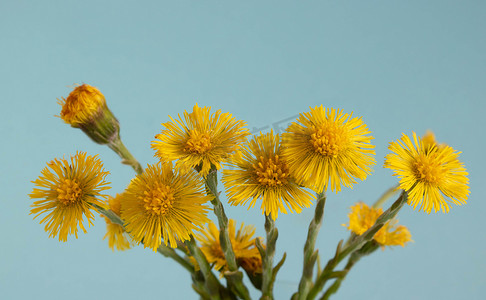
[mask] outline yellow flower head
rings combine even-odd
[[[96,88],[86,84],[78,86],[71,92],[67,98],[61,98],[58,102],[62,107],[60,116],[64,122],[77,127],[81,124],[87,123],[94,118],[94,116],[98,114],[106,104],[104,95]]]
[[[161,133],[155,136],[157,140],[152,142],[151,146],[156,152],[156,156],[162,161],[172,161],[177,160],[176,165],[181,169],[185,170],[196,167],[205,178],[213,165],[219,170],[221,167],[221,163],[228,158],[231,154],[239,149],[239,145],[244,141],[249,133],[245,127],[245,122],[236,120],[230,113],[223,113],[219,110],[212,114],[210,112],[210,107],[200,107],[196,104],[193,109],[193,113],[184,112],[184,118],[179,116],[179,120],[175,120],[171,117],[171,121],[162,124],[165,128]]]
[[[465,204],[469,193],[468,179],[466,170],[463,163],[458,160],[459,153],[449,146],[444,144],[438,145],[435,141],[431,142],[430,138],[426,136],[425,141],[413,132],[413,142],[407,135],[403,134],[400,140],[390,143],[389,149],[393,152],[386,156],[384,167],[394,170],[394,176],[398,176],[400,180],[400,188],[408,192],[408,203],[415,208],[420,204],[420,209],[429,213],[433,210],[436,212],[440,210],[444,212],[449,212],[449,202],[459,205]]]
[[[374,225],[379,216],[383,213],[383,209],[370,207],[364,203],[358,203],[351,207],[351,211],[348,216],[349,218],[349,225],[344,225],[348,229],[358,235],[361,235]],[[404,225],[396,226],[396,219],[388,222],[377,232],[373,238],[376,242],[382,246],[394,246],[399,245],[403,247],[407,242],[411,241],[411,235],[408,229]]]
[[[78,226],[86,233],[83,223],[83,217],[87,216],[88,224],[91,227],[94,216],[90,209],[94,209],[94,204],[105,208],[105,203],[97,198],[107,196],[101,194],[102,191],[111,188],[106,185],[110,182],[105,182],[105,178],[109,172],[105,172],[101,161],[95,156],[88,156],[83,152],[77,152],[69,161],[65,159],[55,159],[47,163],[47,167],[43,169],[39,178],[32,182],[37,186],[29,196],[33,199],[43,199],[33,202],[30,214],[35,214],[34,219],[43,214],[47,214],[39,223],[46,223],[45,231],[50,233],[48,237],[55,237],[59,235],[59,241],[67,241],[68,234],[73,234],[77,237]]]
[[[103,239],[108,239],[109,246],[113,251],[115,248],[120,251],[123,251],[131,248],[130,239],[131,239],[120,224],[112,223],[110,219],[105,216],[103,216],[106,222],[107,233],[105,235]],[[121,215],[121,211],[120,194],[118,194],[114,197],[108,196],[109,204],[109,209],[119,216]]]
[[[371,167],[375,164],[373,145],[369,144],[373,137],[369,135],[370,131],[360,118],[352,118],[352,115],[345,114],[339,110],[320,107],[311,108],[310,112],[301,114],[297,121],[292,123],[283,135],[283,155],[288,162],[290,170],[294,175],[298,183],[318,192],[327,191],[329,180],[332,191],[341,191],[341,186],[350,187],[356,182],[355,177],[364,180],[372,171]]]
[[[224,184],[228,195],[229,201],[232,205],[245,205],[249,200],[250,204],[249,207],[253,207],[260,196],[262,200],[261,210],[267,215],[271,214],[274,221],[278,216],[278,212],[287,213],[286,206],[292,212],[300,213],[303,207],[309,207],[314,196],[310,193],[297,185],[289,169],[287,161],[281,157],[281,153],[280,138],[278,134],[274,135],[272,130],[270,133],[254,137],[244,148],[233,156],[229,163],[231,168],[223,170],[223,176],[222,180]]]
[[[228,225],[228,232],[235,256],[236,260],[238,261],[246,259],[261,259],[259,252],[255,245],[255,238],[253,238],[255,231],[255,227],[251,225],[247,226],[242,223],[238,231],[236,233],[236,221],[230,218]],[[227,270],[226,260],[220,244],[219,231],[214,223],[210,222],[206,228],[196,235],[196,239],[201,243],[201,249],[210,264],[214,264],[215,269],[222,272]]]
[[[164,243],[173,248],[177,247],[177,241],[189,240],[193,230],[203,226],[209,221],[206,216],[208,208],[205,204],[211,198],[205,194],[202,181],[194,171],[181,173],[177,169],[173,169],[171,163],[160,163],[149,165],[144,172],[132,180],[124,193],[120,196],[121,208],[121,217],[126,223],[126,229],[137,243],[143,242],[144,247],[149,247],[156,251],[163,238]]]

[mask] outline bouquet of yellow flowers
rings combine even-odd
[[[310,223],[303,251],[302,271],[298,287],[291,299],[327,299],[338,290],[349,271],[361,258],[387,246],[403,246],[411,240],[411,234],[405,226],[397,224],[397,215],[405,203],[420,211],[448,212],[451,204],[461,205],[466,203],[469,192],[467,173],[463,163],[458,160],[459,153],[448,145],[437,143],[432,133],[405,135],[390,144],[384,167],[392,170],[400,183],[388,190],[371,206],[361,202],[352,206],[349,215],[349,223],[344,225],[350,232],[349,238],[339,241],[334,256],[321,268],[316,241],[322,221],[328,191],[337,192],[367,178],[376,162],[371,133],[362,119],[334,108],[315,107],[303,113],[280,135],[272,131],[251,136],[245,122],[235,119],[230,113],[212,112],[210,107],[193,106],[193,110],[162,124],[163,128],[151,145],[159,162],[143,168],[122,143],[119,123],[108,107],[104,96],[97,88],[84,84],[75,88],[67,98],[58,101],[62,107],[60,118],[73,127],[82,129],[94,142],[108,146],[122,158],[122,163],[129,165],[138,173],[125,190],[113,196],[104,194],[110,183],[105,181],[108,174],[99,158],[80,151],[68,159],[62,158],[51,160],[34,182],[35,187],[29,197],[36,200],[32,205],[31,213],[43,223],[49,236],[65,242],[70,234],[77,236],[79,228],[86,233],[84,222],[91,226],[96,212],[106,218],[108,246],[113,249],[125,250],[140,244],[172,259],[191,274],[193,290],[203,299],[250,299],[250,292],[243,279],[245,274],[255,289],[261,291],[261,299],[274,299],[273,288],[276,277],[286,258],[285,253],[278,263],[274,262],[278,232],[275,222],[279,213],[298,213],[314,204],[316,212]],[[254,238],[255,226],[242,224],[238,227],[236,220],[227,218],[218,187],[218,171],[222,173],[221,179],[229,204],[253,207],[259,202],[265,221],[265,238]],[[398,194],[396,201],[386,209],[382,208],[388,199]],[[217,225],[207,216],[214,212]],[[346,259],[346,264],[341,269],[338,264]]]

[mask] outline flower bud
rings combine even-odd
[[[60,118],[65,122],[76,128],[80,128],[84,132],[95,142],[99,144],[109,144],[119,137],[119,122],[107,106],[104,95],[96,88],[86,84],[78,86],[67,97],[57,101],[62,107]]]

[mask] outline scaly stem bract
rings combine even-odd
[[[262,293],[261,300],[269,300],[273,299],[273,286],[275,278],[273,275],[274,270],[273,267],[273,259],[275,254],[276,242],[278,235],[278,231],[275,225],[275,221],[273,220],[271,215],[266,215],[265,211],[265,220],[266,242],[267,240],[266,248],[264,254],[262,258]]]
[[[214,212],[218,219],[220,234],[219,236],[221,248],[225,256],[229,272],[225,272],[224,275],[228,282],[229,287],[235,291],[237,295],[243,299],[250,300],[249,292],[242,280],[243,276],[242,272],[238,270],[238,266],[229,235],[228,228],[228,219],[225,213],[224,208],[219,198],[219,193],[217,190],[217,172],[215,168],[212,168],[206,179],[206,184],[207,188],[214,198],[211,202],[214,208]]]
[[[309,290],[312,284],[312,279],[314,266],[317,259],[318,253],[315,249],[315,244],[322,222],[323,217],[326,198],[325,193],[317,193],[317,202],[314,217],[309,225],[308,233],[304,248],[303,270],[297,293],[292,296],[292,300],[293,299],[305,300],[307,296]]]

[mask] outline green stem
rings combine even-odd
[[[374,208],[378,208],[382,207],[385,202],[390,198],[396,194],[399,190],[398,189],[398,185],[397,185],[388,189],[372,206]]]
[[[407,201],[407,194],[404,190],[398,199],[393,203],[391,207],[378,217],[374,225],[361,235],[352,240],[348,245],[341,249],[342,240],[338,245],[335,256],[329,260],[323,271],[317,279],[314,285],[310,290],[307,299],[309,300],[314,299],[330,277],[334,269],[346,256],[360,248],[366,243],[372,240],[374,236],[383,226],[386,222],[394,218],[399,211]]]
[[[334,276],[336,279],[330,287],[326,291],[320,299],[321,300],[327,300],[332,294],[336,293],[340,286],[342,282],[345,278],[353,266],[364,256],[369,255],[376,251],[380,246],[375,240],[371,240],[364,245],[360,249],[356,251],[351,254],[345,267],[342,271],[333,272]],[[332,278],[332,276],[329,277]]]
[[[182,257],[177,254],[174,249],[168,247],[164,244],[162,244],[158,247],[157,251],[161,254],[174,260],[191,273],[194,273],[194,268],[191,263]],[[125,226],[123,220],[116,214],[112,210],[107,210],[97,205],[94,205],[97,210],[102,214],[108,218],[112,223],[117,224],[121,226]]]
[[[121,139],[118,134],[113,140],[108,143],[108,147],[114,151],[116,153],[122,158],[122,163],[125,164],[132,166],[132,167],[138,175],[139,174],[143,173],[143,169],[139,162],[138,162],[128,150],[125,146],[121,140]]]
[[[278,231],[275,225],[275,221],[273,220],[271,215],[266,215],[265,211],[265,223],[266,239],[267,243],[264,255],[262,258],[262,295],[260,300],[268,300],[273,299],[273,286],[275,278],[273,275],[274,270],[273,267],[273,261],[275,253],[276,243],[278,236]]]
[[[211,271],[211,267],[208,262],[206,258],[198,246],[197,246],[193,236],[191,234],[191,239],[186,241],[185,243],[189,250],[191,254],[196,260],[200,268],[200,270],[204,278],[206,285],[206,289],[212,300],[213,299],[220,299],[220,290],[221,286],[219,281]]]
[[[164,244],[162,244],[157,248],[157,252],[158,252],[166,257],[172,258],[173,259],[177,262],[183,267],[191,273],[195,272],[194,268],[191,263],[187,261],[187,260],[177,254],[173,248],[168,247]]]
[[[211,297],[206,291],[203,284],[193,278],[193,282],[192,287],[195,292],[199,295],[201,300],[210,300],[211,298]]]
[[[293,295],[292,299],[297,299],[302,300],[306,299],[307,295],[312,284],[313,271],[318,254],[318,252],[314,250],[316,241],[322,222],[326,200],[325,192],[317,194],[317,200],[314,217],[309,225],[308,233],[306,241],[304,248],[304,256],[302,277],[301,278],[298,289],[298,292]]]
[[[206,179],[206,184],[207,188],[214,198],[211,202],[214,208],[214,212],[218,219],[220,234],[219,236],[221,248],[225,256],[229,272],[223,273],[228,282],[229,287],[234,290],[237,295],[243,299],[250,300],[249,291],[243,283],[243,276],[242,272],[238,270],[238,266],[229,235],[228,226],[228,219],[225,213],[224,208],[219,198],[219,193],[217,190],[217,169],[212,168]]]
[[[351,255],[351,256],[346,265],[341,276],[337,277],[333,284],[328,288],[324,294],[320,299],[321,300],[327,300],[333,294],[338,290],[342,282],[352,267],[357,263],[361,256],[357,255]]]

